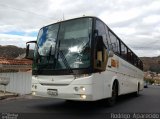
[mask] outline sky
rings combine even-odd
[[[94,16],[98,17],[108,25],[120,38],[131,50],[141,57],[145,56],[146,57],[152,57],[160,55],[160,0],[26,0],[0,0],[0,45],[15,45],[19,47],[25,47],[25,44],[27,41],[36,40],[39,29],[44,26],[62,20],[64,15],[64,19],[69,19],[84,16],[82,15],[89,16]]]

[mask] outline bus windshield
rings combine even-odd
[[[34,51],[34,55],[33,70],[55,70],[66,69],[71,68],[69,69],[82,68],[87,68],[90,66],[91,46],[92,18],[79,18],[81,19],[76,19],[63,22],[61,22],[44,27],[40,29],[37,40],[37,46]]]

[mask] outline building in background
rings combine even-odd
[[[24,72],[28,71],[32,69],[31,66],[32,68],[32,61],[27,59],[9,59],[1,57],[0,58],[0,72]]]
[[[10,80],[9,84],[6,87],[6,91],[9,92],[18,94],[22,95],[26,94],[30,94],[31,92],[31,78],[32,74],[31,76],[32,61],[31,60],[23,59],[10,59],[1,57],[0,60],[0,77],[2,77],[9,78]],[[0,85],[0,91],[3,91],[4,90],[4,86],[2,85]]]

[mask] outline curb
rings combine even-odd
[[[11,95],[6,95],[0,96],[0,100],[3,100],[9,98],[18,97],[20,95],[16,94],[9,94]]]

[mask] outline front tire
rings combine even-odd
[[[116,82],[115,82],[112,87],[112,97],[108,99],[107,100],[108,106],[112,106],[116,103],[118,95],[118,86]]]
[[[138,97],[139,96],[140,88],[140,84],[138,82],[137,91],[135,92],[135,96]]]

